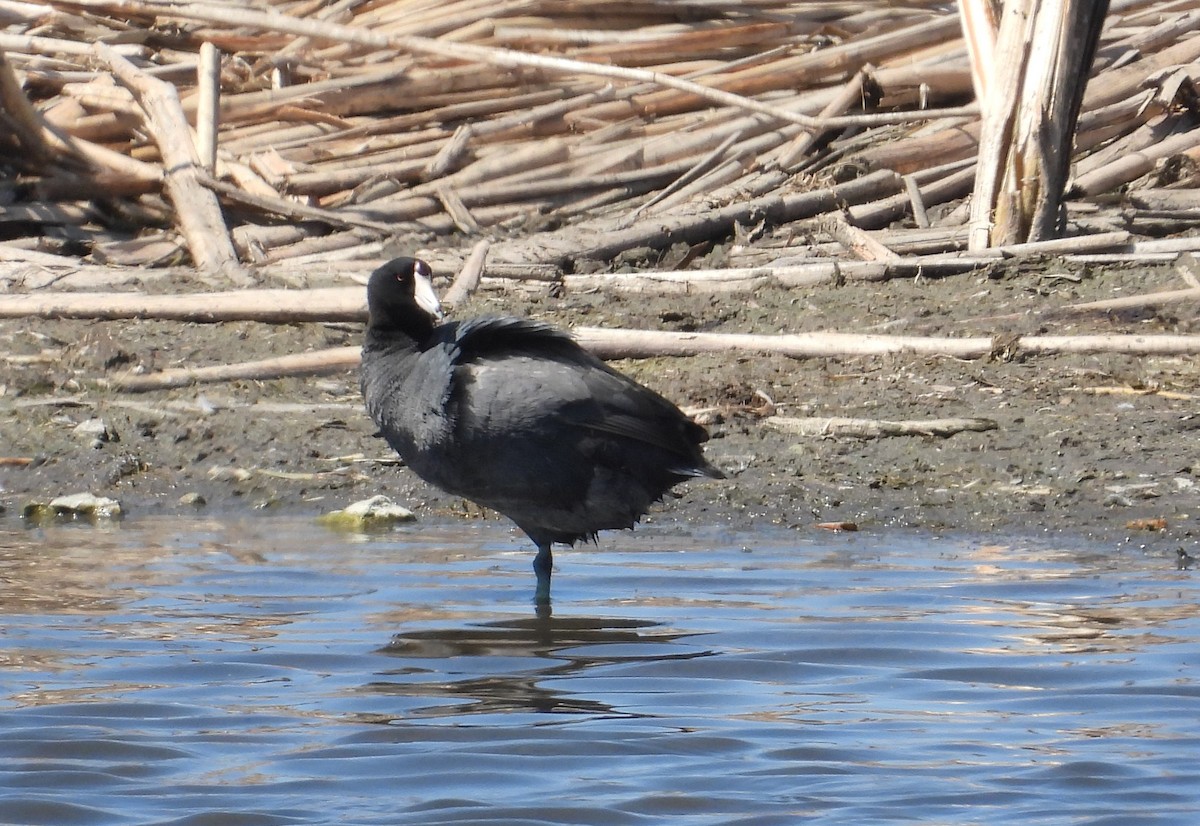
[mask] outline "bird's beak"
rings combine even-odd
[[[414,299],[419,306],[436,320],[441,320],[444,315],[439,301],[428,276],[419,271],[414,274]]]

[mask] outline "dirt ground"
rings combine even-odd
[[[620,362],[617,366],[688,409],[703,409],[712,434],[707,453],[731,478],[691,483],[649,517],[657,523],[789,526],[811,532],[819,522],[850,521],[866,532],[902,527],[975,532],[1057,532],[1142,543],[1168,554],[1195,547],[1200,531],[1200,360],[1191,357],[1045,356],[972,360],[917,356],[810,359],[742,354]],[[231,362],[359,343],[362,328],[355,324],[260,325],[19,320],[0,324],[0,526],[17,527],[26,504],[81,491],[118,499],[128,515],[242,511],[322,513],[382,492],[427,518],[481,518],[479,510],[431,489],[397,464],[361,408],[356,374],[217,384],[138,394],[110,390],[97,381],[118,371]],[[483,291],[455,315],[505,312],[571,325],[762,333],[824,331],[943,336],[1094,333],[1200,332],[1196,306],[1048,321],[1037,312],[1063,304],[1182,287],[1173,268],[1086,268],[1044,263],[939,279],[910,279],[728,295],[567,294]],[[840,416],[895,420],[959,417],[990,417],[998,428],[946,437],[910,436],[869,439],[794,436],[770,426],[766,415]],[[1166,519],[1166,531],[1138,531],[1128,525],[1143,519]]]

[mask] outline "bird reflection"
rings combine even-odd
[[[452,628],[411,631],[400,634],[378,652],[404,661],[403,666],[382,675],[400,678],[375,681],[364,688],[374,693],[465,701],[460,704],[441,703],[408,711],[407,717],[430,717],[525,712],[633,717],[645,715],[619,711],[611,705],[550,687],[558,679],[577,676],[594,667],[622,663],[694,659],[714,653],[706,650],[662,650],[695,633],[682,633],[648,621],[607,618],[555,618],[548,614]],[[629,650],[636,645],[646,645],[645,654]],[[437,680],[452,673],[461,678]]]

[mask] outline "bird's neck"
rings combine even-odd
[[[363,347],[364,353],[380,353],[384,352],[393,353],[414,352],[419,350],[419,340],[405,330],[399,330],[392,328],[379,328],[368,326],[364,339]]]

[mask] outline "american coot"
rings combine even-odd
[[[441,315],[427,262],[405,257],[390,261],[372,273],[368,286],[369,319],[362,353],[361,386],[368,411],[387,441],[418,476],[444,490],[495,510],[511,519],[536,545],[537,602],[548,603],[552,563],[551,544],[595,540],[598,530],[631,528],[669,488],[690,477],[724,478],[703,456],[700,445],[708,438],[706,431],[661,396],[606,366],[562,331],[541,323],[512,317],[483,317],[438,325]]]

